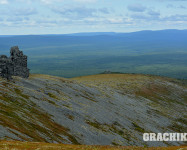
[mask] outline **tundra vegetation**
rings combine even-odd
[[[181,80],[170,78],[156,76],[136,74],[102,74],[78,77],[69,79],[53,76],[37,74],[31,74],[29,78],[25,79],[20,77],[14,77],[10,81],[0,78],[0,131],[0,139],[5,140],[15,140],[33,142],[42,142],[53,143],[73,144],[72,147],[76,145],[90,145],[137,146],[150,147],[167,146],[178,146],[186,144],[181,142],[144,142],[142,139],[143,132],[153,133],[178,132],[185,132],[187,126],[186,121],[186,114],[187,92],[186,83]],[[1,141],[0,147],[10,146],[14,143]],[[34,143],[19,143],[16,145],[36,147]],[[77,146],[77,149],[88,149],[94,148],[91,146]],[[105,149],[105,147],[96,146],[95,149]],[[41,143],[40,148],[46,144]],[[112,150],[113,147],[106,147]],[[52,144],[50,146],[56,146]]]

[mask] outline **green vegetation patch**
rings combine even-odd
[[[94,121],[86,120],[85,122],[91,126],[97,129],[107,133],[111,132],[119,135],[123,138],[128,141],[130,141],[131,137],[131,136],[126,129],[119,124],[120,123],[115,122],[112,124],[102,124],[98,122],[95,120]],[[114,143],[113,145],[115,145]]]
[[[23,94],[21,90],[17,88],[14,89],[14,90],[16,94],[21,96],[22,97],[26,99],[29,99],[29,96],[24,94]]]
[[[132,122],[132,124],[135,128],[135,130],[141,132],[141,133],[145,133],[145,130],[134,122]]]
[[[95,121],[86,120],[85,122],[91,126],[97,129],[105,131],[104,130],[102,124],[101,124],[95,120]]]
[[[58,101],[58,97],[52,93],[48,93],[48,96],[54,99],[57,99]]]

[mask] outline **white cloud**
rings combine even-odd
[[[175,4],[175,6],[171,4],[169,4],[165,7],[169,8],[173,8],[178,9],[176,8],[181,9],[187,9],[187,7],[183,5],[176,6]]]
[[[64,0],[40,0],[42,3],[49,4],[58,2],[62,2]]]
[[[108,22],[106,23],[117,24],[124,24],[125,22],[124,18],[108,18],[107,20]]]
[[[18,10],[18,8],[14,10],[14,15],[19,16],[28,16],[32,15],[37,14],[37,10],[34,8],[19,8]]]
[[[6,0],[0,0],[0,4],[8,4],[8,1]]]
[[[149,15],[153,17],[154,16],[155,17],[159,17],[160,16],[160,12],[154,11],[155,10],[150,10],[148,13]]]
[[[146,9],[146,7],[141,4],[134,4],[130,5],[126,8],[128,8],[128,10],[135,12],[144,12]]]
[[[92,2],[90,3],[95,2],[98,0],[75,0],[73,1],[80,2],[90,2],[88,3]]]
[[[179,21],[187,21],[187,15],[183,15],[175,14],[177,15],[172,15],[162,18],[162,21],[170,21],[174,22]]]
[[[46,4],[50,4],[58,2],[63,2],[66,0],[40,0],[41,2]],[[69,0],[67,1],[71,1],[83,3],[92,3],[98,1],[96,0]]]
[[[62,7],[53,7],[52,10],[53,12],[63,15],[65,17],[71,17],[73,19],[78,20],[82,18],[96,17],[98,13],[103,14],[109,14],[110,12],[107,8],[103,8],[97,9],[93,8],[81,7],[66,7],[68,8]]]

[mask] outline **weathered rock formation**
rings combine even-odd
[[[22,54],[24,53],[23,52],[19,50],[18,46],[13,46],[15,47],[11,47],[10,52],[10,57],[8,57],[4,55],[0,55],[0,76],[4,78],[11,79],[13,75],[14,76],[19,76],[24,78],[28,78],[29,76],[29,69],[27,67],[27,56]]]

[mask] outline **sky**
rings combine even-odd
[[[0,35],[16,35],[39,34],[65,34],[69,33],[90,32],[132,32],[144,30],[152,30],[175,29],[187,29],[187,0],[0,0]]]

